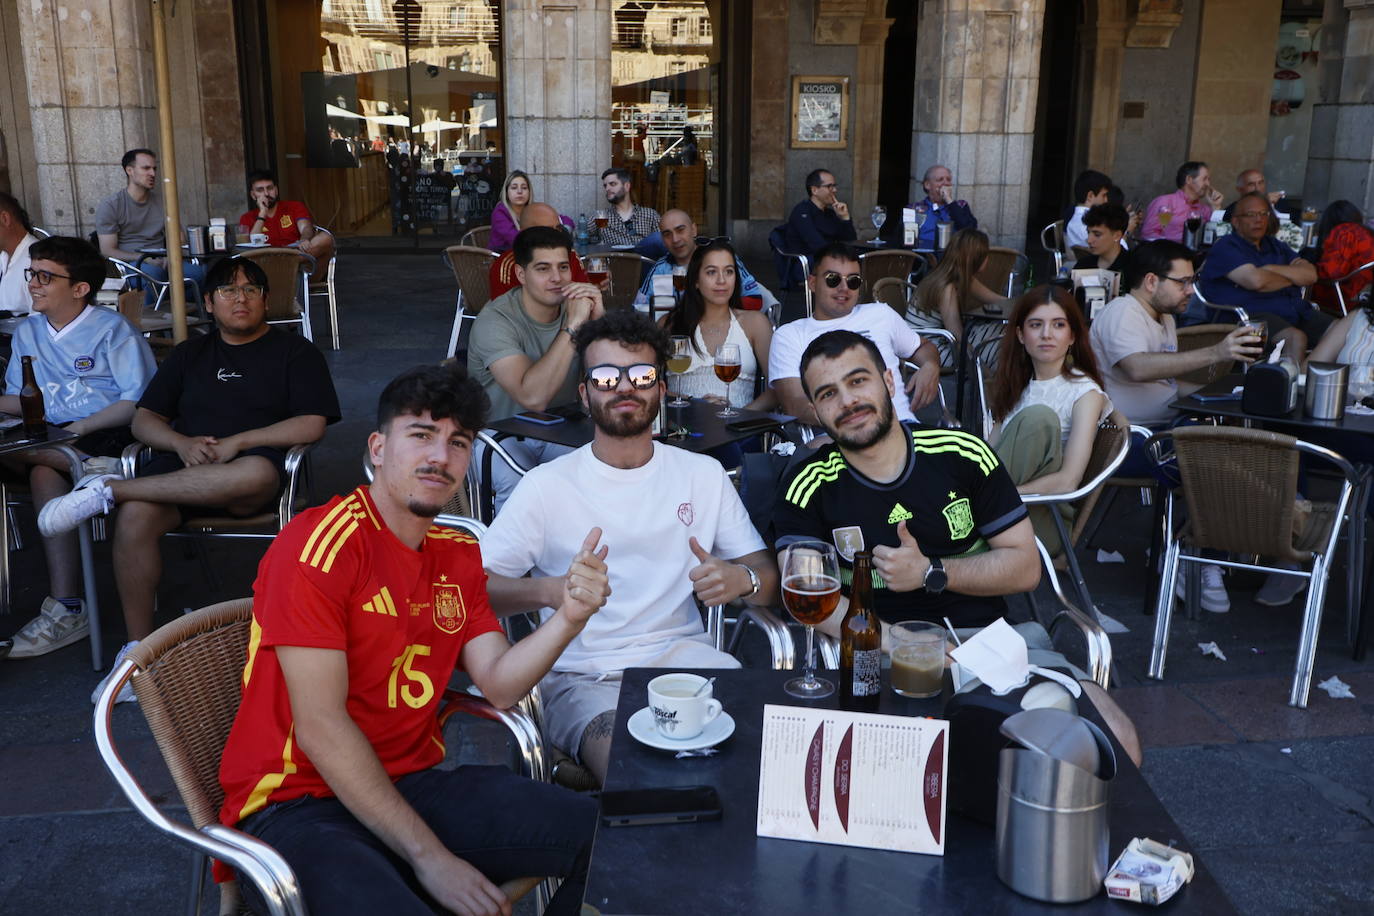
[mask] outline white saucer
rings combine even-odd
[[[637,741],[654,748],[673,751],[690,750],[698,750],[711,747],[723,741],[732,735],[735,728],[735,722],[729,714],[723,711],[713,720],[707,724],[702,732],[694,738],[678,740],[666,738],[657,730],[651,709],[647,706],[631,716],[627,724],[630,733]]]

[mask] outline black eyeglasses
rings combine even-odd
[[[712,244],[721,243],[731,243],[730,236],[717,236],[713,237],[705,236],[697,236],[694,241],[698,247],[704,247]]]
[[[74,279],[69,275],[58,274],[47,270],[38,269],[24,268],[23,275],[27,283],[36,280],[40,286],[45,287],[49,285],[54,278]]]
[[[627,378],[632,386],[637,389],[647,389],[653,387],[658,381],[658,370],[654,365],[641,363],[625,367],[609,364],[603,364],[591,367],[586,371],[585,380],[591,388],[601,391],[612,391],[618,387],[621,380]]]
[[[851,274],[843,276],[837,272],[831,271],[826,271],[823,275],[823,279],[826,286],[832,289],[838,288],[843,281],[850,290],[857,291],[862,286],[863,282],[861,275],[857,274]]]
[[[1163,278],[1179,284],[1184,287],[1197,285],[1198,276],[1194,275],[1178,278],[1167,275]]]
[[[242,286],[224,285],[215,288],[215,292],[223,298],[231,300],[239,297],[250,298],[255,298],[264,294],[264,287],[254,284],[246,284]]]

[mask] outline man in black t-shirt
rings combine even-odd
[[[247,517],[260,512],[277,497],[285,481],[285,453],[292,445],[316,442],[340,415],[337,397],[323,355],[305,339],[269,326],[266,321],[267,276],[259,266],[245,259],[231,258],[219,261],[207,274],[205,302],[218,327],[215,333],[183,342],[171,353],[149,383],[137,407],[131,430],[140,441],[159,451],[134,480],[110,475],[88,475],[70,494],[50,502],[39,515],[39,528],[48,536],[73,529],[84,520],[120,505],[113,546],[115,573],[130,642],[123,647],[115,663],[152,630],[155,592],[162,572],[158,538],[181,524],[185,510]],[[131,690],[117,699],[133,700]]]
[[[1034,589],[1041,571],[1027,512],[1012,482],[993,451],[980,438],[964,432],[895,422],[891,399],[895,384],[871,340],[847,330],[820,334],[805,350],[800,363],[802,384],[820,422],[833,440],[786,475],[773,516],[779,549],[799,540],[816,539],[833,543],[841,557],[842,577],[847,595],[854,552],[866,548],[874,555],[876,611],[885,622],[949,617],[956,626],[979,626],[994,620],[1006,611],[1002,596]],[[821,629],[837,635],[840,610]]]

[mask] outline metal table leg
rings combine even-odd
[[[88,519],[80,525],[78,530],[84,593],[84,602],[90,629],[90,642],[93,670],[98,671],[103,670],[102,645],[97,585],[92,543],[91,523]],[[60,443],[39,446],[60,451],[68,461],[74,487],[84,475],[83,462],[78,452],[68,444]]]

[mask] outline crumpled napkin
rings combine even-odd
[[[1215,641],[1197,644],[1202,654],[1214,656],[1222,661],[1228,661],[1227,657],[1219,647]]]
[[[1333,676],[1321,682],[1317,685],[1319,689],[1325,690],[1331,698],[1335,699],[1348,698],[1353,699],[1355,697],[1349,685],[1344,682],[1338,677]]]

